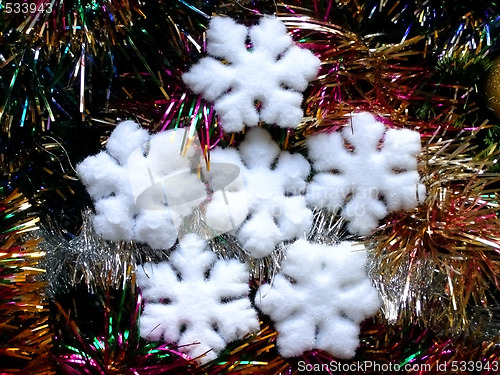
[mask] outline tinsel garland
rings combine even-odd
[[[374,248],[373,260],[375,269],[373,273],[382,293],[385,304],[385,313],[390,320],[408,323],[416,319],[431,326],[439,326],[443,333],[450,329],[453,334],[474,329],[470,316],[470,305],[488,306],[497,304],[490,290],[499,288],[497,276],[500,271],[500,224],[497,186],[500,176],[487,171],[499,158],[499,149],[494,145],[472,156],[476,147],[472,142],[477,133],[466,133],[447,140],[432,138],[427,144],[422,163],[429,188],[427,202],[409,215],[393,214],[370,240]],[[443,326],[444,320],[449,322]]]
[[[19,192],[15,191],[0,201],[0,219],[1,223],[0,236],[0,329],[0,360],[2,364],[2,368],[10,373],[22,373],[55,374],[55,367],[52,361],[51,348],[53,344],[54,334],[49,325],[49,314],[48,301],[45,297],[45,290],[46,284],[43,280],[44,269],[43,262],[46,254],[39,246],[41,239],[39,227],[39,218],[35,215],[29,215],[31,206],[28,200]]]
[[[146,343],[140,339],[138,323],[141,302],[133,279],[130,279],[119,288],[108,286],[105,290],[94,288],[94,293],[90,293],[85,283],[72,287],[68,293],[59,294],[52,308],[54,320],[57,324],[53,326],[56,337],[53,350],[62,373],[89,374],[137,374],[188,373],[194,364],[173,346],[160,343]]]
[[[2,193],[2,249],[0,258],[2,333],[1,337],[2,371],[54,374],[50,356],[54,355],[62,373],[297,374],[299,363],[323,366],[335,363],[346,365],[369,360],[387,364],[431,364],[433,372],[444,363],[450,371],[453,361],[477,361],[484,364],[500,360],[498,345],[498,285],[500,242],[498,214],[499,175],[491,172],[498,163],[498,123],[486,107],[481,82],[498,52],[499,5],[495,2],[373,1],[205,1],[183,0],[151,2],[125,1],[51,1],[51,12],[3,14],[0,21],[3,32],[0,44],[0,101]],[[306,92],[305,117],[297,131],[272,130],[283,148],[300,149],[305,138],[314,132],[336,130],[352,110],[370,110],[392,127],[410,127],[421,132],[425,147],[419,167],[428,188],[427,203],[410,213],[392,215],[367,242],[371,250],[371,276],[383,297],[384,312],[362,327],[361,346],[354,360],[341,362],[317,350],[294,360],[280,358],[275,347],[276,331],[264,320],[260,332],[230,346],[217,360],[200,367],[177,352],[176,347],[139,340],[138,323],[141,301],[134,284],[133,268],[146,260],[167,256],[133,243],[113,244],[93,237],[84,218],[82,227],[81,212],[88,202],[70,167],[105,143],[106,136],[120,118],[133,118],[153,131],[186,126],[198,132],[208,161],[210,149],[221,143],[238,143],[239,136],[224,135],[211,105],[188,91],[179,76],[205,53],[205,28],[212,14],[224,14],[250,24],[263,14],[275,14],[285,23],[295,42],[314,51],[322,60],[321,74]],[[325,242],[348,238],[339,217],[318,212],[311,236]],[[276,273],[284,253],[279,247],[272,256],[252,264],[253,289]],[[214,238],[210,246],[221,257],[245,257],[240,247],[229,237]],[[26,209],[36,201],[38,210],[52,217],[44,232],[38,231],[37,214],[26,215]],[[497,372],[478,366],[475,373],[490,374]],[[48,286],[41,281],[46,267]],[[29,201],[16,191],[16,187],[29,197]],[[339,374],[357,373],[340,369]]]

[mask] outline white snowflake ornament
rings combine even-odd
[[[259,258],[269,255],[280,241],[291,240],[305,236],[308,232],[312,224],[312,212],[306,205],[305,197],[306,181],[310,171],[310,164],[301,154],[292,154],[286,151],[281,151],[266,130],[259,127],[248,130],[247,135],[237,150],[233,148],[216,149],[211,152],[211,162],[217,163],[228,162],[238,166],[244,181],[244,189],[239,189],[229,184],[225,190],[228,198],[225,202],[222,198],[215,200],[207,206],[207,217],[209,221],[215,221],[224,207],[228,207],[234,212],[238,212],[237,218],[244,218],[249,215],[235,234],[244,249],[248,251],[252,257]]]
[[[325,350],[338,358],[352,358],[359,343],[359,324],[365,319],[375,314],[380,306],[378,293],[364,273],[367,260],[363,245],[349,242],[343,242],[336,246],[329,246],[322,244],[312,244],[304,240],[298,240],[289,247],[281,271],[275,278],[271,285],[264,285],[259,288],[255,302],[260,310],[271,317],[278,332],[277,345],[280,354],[285,357],[294,357],[313,349]]]
[[[140,319],[140,328],[141,336],[149,340],[163,340],[170,343],[176,343],[192,358],[208,353],[199,359],[202,364],[216,358],[218,354],[228,343],[242,338],[247,334],[258,330],[259,326],[256,312],[252,307],[247,295],[249,291],[248,281],[249,275],[245,265],[235,260],[218,260],[213,252],[205,250],[206,244],[195,235],[191,234],[184,237],[167,262],[156,264],[147,264],[137,272],[137,284],[141,288],[145,306]]]
[[[207,53],[214,57],[204,57],[183,76],[184,82],[196,93],[201,93],[204,98],[215,103],[214,107],[220,117],[223,128],[226,132],[235,132],[243,130],[244,126],[255,126],[261,121],[283,127],[294,128],[298,126],[303,114],[301,109],[302,95],[308,84],[317,74],[321,62],[311,52],[294,44],[291,37],[287,34],[285,25],[275,17],[263,17],[258,25],[248,28],[227,17],[215,17],[211,20],[207,33]],[[248,48],[245,41],[248,35],[252,46]],[[256,107],[256,102],[262,105],[260,112]]]
[[[93,220],[94,230],[105,239],[116,241],[123,240],[136,240],[147,243],[156,249],[169,249],[177,241],[178,228],[183,218],[192,213],[206,197],[205,185],[197,176],[196,169],[201,159],[194,147],[187,148],[185,154],[181,155],[186,137],[185,129],[172,130],[152,135],[132,121],[125,121],[116,126],[109,139],[105,151],[87,158],[77,166],[77,172],[95,203],[96,214]]]
[[[379,220],[383,219],[389,212],[414,208],[425,199],[426,190],[424,185],[420,183],[417,168],[417,156],[421,149],[420,136],[418,132],[406,129],[390,129],[386,131],[384,124],[378,121],[370,113],[358,113],[353,115],[351,125],[344,128],[341,132],[323,133],[309,137],[307,141],[308,155],[313,162],[313,168],[317,173],[307,188],[307,200],[310,205],[335,211],[342,208],[342,217],[350,222],[348,228],[351,233],[367,235],[377,228]],[[351,146],[346,146],[346,142]]]

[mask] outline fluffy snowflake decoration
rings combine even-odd
[[[261,120],[267,123],[292,128],[297,127],[303,115],[301,108],[302,96],[301,92],[305,90],[309,81],[315,77],[319,68],[320,62],[311,52],[294,45],[283,24],[280,20],[270,17],[262,18],[259,24],[249,29],[229,18],[223,17],[214,17],[210,23],[207,33],[207,53],[214,57],[204,57],[183,76],[183,80],[196,93],[201,93],[205,99],[215,102],[214,107],[221,119],[222,126],[226,132],[242,131],[245,125],[254,126]],[[246,41],[248,35],[252,47],[248,49]],[[260,113],[256,106],[257,102],[261,103]]]
[[[148,264],[138,270],[137,281],[145,301],[145,307],[140,320],[141,337],[151,340],[161,340],[188,346],[181,347],[189,356],[196,357],[208,352],[200,361],[205,362],[214,359],[227,343],[241,338],[248,333],[258,330],[259,326],[256,313],[247,296],[249,290],[248,281],[249,276],[245,265],[235,260],[217,260],[214,252],[204,251],[206,244],[195,235],[191,234],[183,238],[180,245],[172,254],[168,263]]]
[[[173,246],[177,238],[177,223],[192,212],[206,196],[205,185],[198,179],[195,169],[199,162],[194,147],[187,148],[186,155],[180,155],[184,140],[185,133],[184,129],[167,131],[153,136],[132,121],[125,121],[118,125],[110,136],[105,151],[87,158],[77,166],[77,172],[94,200],[96,214],[93,221],[96,232],[104,238],[110,240],[136,240],[147,243],[154,248],[167,249]]]
[[[342,216],[349,221],[349,229],[352,233],[367,235],[377,227],[379,220],[383,218],[390,212],[406,209],[414,209],[425,197],[425,187],[420,183],[417,169],[417,156],[421,149],[420,136],[418,132],[405,129],[398,130],[392,129],[388,130],[369,113],[358,113],[352,117],[352,126],[346,126],[342,131],[328,134],[324,133],[309,137],[307,141],[308,154],[313,163],[314,170],[318,172],[308,186],[307,200],[310,205],[336,210],[343,207]],[[346,140],[353,149],[345,145]]]
[[[359,343],[359,324],[366,318],[373,315],[378,311],[380,304],[377,292],[365,274],[366,254],[362,245],[349,242],[343,242],[337,246],[329,246],[321,244],[311,244],[304,240],[298,240],[288,248],[287,257],[283,263],[281,273],[276,276],[272,285],[264,285],[259,288],[255,301],[258,307],[274,321],[278,334],[277,344],[280,354],[286,357],[296,356],[313,349],[322,349],[339,358],[352,358]]]
[[[244,190],[240,190],[231,185],[226,188],[227,200],[214,196],[214,201],[207,207],[207,217],[212,224],[228,206],[225,202],[229,201],[229,206],[237,218],[246,217],[248,206],[249,216],[238,231],[236,235],[241,244],[253,257],[258,258],[269,255],[278,243],[285,240],[292,240],[306,235],[312,225],[312,211],[306,207],[305,195],[306,181],[310,171],[310,166],[308,162],[302,155],[281,151],[265,129],[256,127],[247,132],[246,137],[237,150],[233,148],[213,150],[211,154],[211,162],[227,162],[239,166],[244,182]],[[229,223],[220,222],[220,227],[229,226]]]

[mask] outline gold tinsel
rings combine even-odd
[[[49,310],[44,297],[45,282],[41,281],[41,277],[45,271],[40,265],[45,257],[45,252],[41,251],[38,245],[41,239],[32,234],[38,229],[38,217],[31,217],[25,214],[30,207],[28,200],[21,194],[16,191],[0,202],[0,218],[2,222],[1,234],[0,267],[0,329],[2,333],[0,343],[0,361],[3,369],[9,373],[40,374],[56,374],[49,354],[52,343],[52,334],[49,325]]]
[[[341,26],[317,19],[306,9],[295,6],[287,6],[280,9],[278,16],[285,24],[289,32],[300,45],[313,51],[321,60],[321,66],[317,79],[312,81],[306,94],[305,115],[296,133],[298,138],[306,137],[325,127],[330,131],[343,126],[351,113],[357,111],[369,111],[384,119],[393,126],[410,128],[420,131],[423,137],[428,137],[428,131],[450,129],[450,125],[460,123],[464,116],[478,110],[473,100],[469,99],[470,88],[459,84],[435,85],[430,82],[440,81],[440,73],[423,64],[415,65],[415,61],[425,56],[424,36],[417,36],[398,43],[378,43],[375,35],[361,36]]]
[[[373,265],[372,276],[381,292],[384,303],[384,313],[390,321],[405,324],[417,321],[445,332],[460,334],[467,330],[481,329],[481,322],[471,320],[471,309],[483,309],[491,316],[489,307],[493,300],[490,291],[499,286],[500,262],[500,221],[497,216],[499,210],[497,185],[500,180],[500,174],[488,173],[488,169],[498,159],[498,151],[494,145],[479,153],[473,143],[476,136],[474,132],[457,135],[449,139],[438,137],[429,139],[423,154],[422,170],[426,180],[428,198],[424,204],[413,211],[392,215],[370,241],[373,251]]]

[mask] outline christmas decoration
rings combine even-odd
[[[216,261],[215,256],[212,252],[204,251],[205,243],[194,235],[186,235],[170,258],[170,262],[144,266],[144,270],[138,274],[138,284],[142,291],[146,303],[143,314],[140,319],[141,336],[151,340],[163,340],[176,343],[192,357],[200,357],[200,362],[206,362],[217,357],[218,353],[230,342],[242,338],[245,334],[258,330],[258,323],[255,311],[250,307],[250,301],[247,297],[248,289],[248,274],[243,264],[236,261]]]
[[[183,144],[186,140],[184,130],[165,132],[150,138],[147,132],[132,122],[124,122],[116,127],[107,144],[106,151],[86,159],[76,167],[78,172],[95,202],[96,215],[94,219],[94,228],[103,238],[116,241],[134,239],[148,243],[154,248],[167,249],[173,246],[177,238],[177,231],[174,222],[178,224],[182,217],[189,215],[198,206],[205,196],[205,187],[196,174],[197,164],[192,165],[196,153],[195,148],[186,148],[186,156],[182,156]],[[182,178],[177,178],[182,171]]]
[[[416,157],[420,151],[420,138],[418,133],[410,130],[397,130],[391,129],[384,133],[386,127],[367,112],[353,115],[349,125],[345,127],[341,134],[335,133],[314,135],[307,140],[308,154],[313,161],[314,170],[318,172],[309,186],[306,197],[309,204],[327,208],[334,211],[342,207],[342,216],[349,221],[349,230],[360,235],[368,235],[378,226],[378,222],[390,212],[414,208],[425,199],[425,187],[419,181]],[[347,197],[352,194],[352,198],[346,203]],[[383,146],[378,146],[383,136]],[[343,140],[349,143],[346,147]]]
[[[313,54],[294,45],[283,24],[278,18],[263,17],[259,24],[248,29],[229,18],[216,17],[211,20],[207,35],[207,52],[214,57],[207,57],[203,59],[188,72],[183,75],[184,81],[197,93],[201,93],[205,99],[215,102],[214,108],[221,117],[221,125],[226,132],[242,131],[245,125],[254,126],[258,124],[259,120],[269,124],[276,124],[282,127],[294,128],[298,126],[303,114],[300,107],[302,99],[300,92],[305,90],[309,81],[314,78],[318,70],[320,62]],[[250,46],[246,45],[247,34],[250,39]],[[215,58],[224,59],[224,63]]]
[[[255,128],[248,131],[244,140],[237,150],[232,148],[214,150],[211,154],[211,161],[216,162],[231,162],[239,167],[245,183],[244,194],[248,203],[250,215],[237,232],[237,237],[245,250],[249,252],[252,257],[259,258],[269,255],[280,241],[291,240],[304,235],[308,232],[312,222],[312,212],[307,208],[304,195],[306,180],[310,170],[310,165],[302,155],[281,151],[271,138],[268,132],[261,128]],[[246,200],[234,199],[235,205],[241,205]],[[208,212],[207,216],[215,216],[219,213]]]
[[[51,357],[51,351],[54,335],[49,326],[49,311],[47,301],[44,297],[45,283],[42,278],[44,271],[43,262],[46,254],[40,249],[41,234],[39,228],[40,217],[33,215],[29,215],[33,208],[28,199],[18,192],[14,192],[0,201],[0,220],[1,224],[0,241],[0,309],[1,324],[0,349],[1,368],[8,373],[34,373],[55,374],[55,367]]]
[[[374,278],[383,297],[385,314],[391,322],[418,321],[427,326],[456,335],[465,333],[485,325],[488,321],[471,320],[474,310],[482,311],[483,318],[493,313],[490,309],[490,287],[497,284],[499,237],[498,201],[496,184],[499,178],[497,174],[486,172],[498,161],[499,153],[494,144],[470,158],[476,148],[472,142],[478,136],[473,133],[449,139],[434,138],[426,147],[431,151],[425,156],[426,174],[429,178],[428,200],[409,215],[394,213],[389,217],[379,233],[372,237]],[[463,275],[468,275],[464,283]],[[450,323],[443,326],[444,320]]]
[[[59,372],[87,374],[99,373],[120,374],[140,374],[189,373],[189,368],[194,367],[194,363],[174,345],[156,342],[144,343],[139,334],[139,317],[141,300],[138,296],[138,292],[130,273],[125,272],[126,276],[119,288],[109,285],[103,289],[93,284],[93,293],[89,292],[88,285],[81,284],[71,287],[67,292],[58,294],[58,302],[54,305],[53,320],[62,322],[53,327],[56,336],[53,351],[57,359]]]
[[[491,1],[311,0],[256,1],[192,0],[150,1],[54,0],[41,4],[2,2],[0,6],[0,131],[1,304],[0,373],[17,374],[248,374],[276,375],[309,372],[344,374],[495,374],[499,372],[500,315],[499,122],[495,105],[500,33],[500,4]],[[153,306],[172,311],[176,295],[196,304],[217,298],[193,313],[185,306],[166,327],[145,326]],[[186,337],[189,317],[204,325],[201,337]],[[351,275],[354,281],[336,289],[322,286]],[[187,287],[187,275],[195,275],[201,287]],[[331,325],[345,327],[344,333],[329,337]],[[324,320],[319,313],[333,305],[339,307]],[[323,257],[337,271],[326,273],[320,261]],[[235,286],[237,292],[222,300],[219,294]],[[234,270],[214,279],[218,268]],[[357,286],[366,290],[366,296],[357,296]],[[360,251],[340,252],[347,245]],[[184,249],[183,241],[199,244]],[[244,304],[228,312],[222,308]],[[368,215],[349,207],[361,207]]]
[[[324,350],[339,358],[350,358],[354,356],[355,350],[358,345],[359,325],[364,319],[376,313],[379,308],[379,302],[376,290],[372,286],[370,280],[365,276],[366,252],[362,246],[347,242],[343,242],[337,246],[327,246],[319,244],[311,244],[304,240],[297,240],[288,249],[281,273],[276,276],[270,288],[266,285],[260,287],[256,297],[256,304],[264,313],[268,314],[275,323],[278,334],[277,344],[280,354],[286,357],[297,356],[314,348]]]

